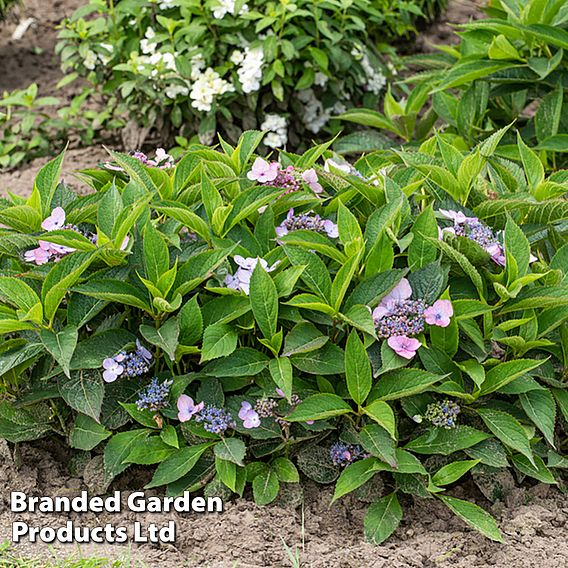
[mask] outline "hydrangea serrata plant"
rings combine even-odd
[[[353,165],[340,162],[325,143],[300,156],[282,152],[273,162],[259,161],[255,153],[263,134],[254,131],[245,133],[235,147],[223,141],[220,151],[195,145],[173,168],[112,152],[111,165],[81,173],[94,191],[79,198],[59,182],[61,156],[41,170],[31,197],[0,202],[0,332],[3,338],[0,366],[4,398],[0,405],[0,435],[13,443],[58,434],[78,451],[102,453],[109,481],[133,463],[157,466],[148,487],[168,486],[170,494],[220,483],[241,496],[248,482],[259,505],[274,502],[283,483],[300,483],[301,475],[335,485],[334,500],[362,487],[378,492],[365,520],[365,535],[375,543],[388,538],[403,517],[398,494],[436,498],[489,538],[502,540],[496,522],[478,506],[452,496],[452,485],[472,471],[474,481],[485,467],[513,469],[524,477],[551,484],[562,475],[566,434],[556,417],[568,417],[566,378],[568,302],[565,219],[568,213],[563,200],[521,200],[507,184],[518,183],[520,173],[499,175],[504,164],[487,152],[465,156],[476,175],[453,177],[433,139],[419,150],[370,154]],[[479,220],[501,246],[504,262],[498,263],[471,232],[445,231],[449,219],[440,210]],[[41,240],[73,249],[55,262],[39,264],[24,254]],[[485,197],[489,178],[503,191],[497,200]],[[96,243],[72,227],[97,235]],[[568,189],[566,183],[555,182],[557,191]],[[422,169],[429,159],[436,164],[429,170]]]

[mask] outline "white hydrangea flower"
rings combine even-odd
[[[106,66],[112,57],[114,50],[114,46],[110,44],[102,43],[99,45],[108,53],[102,54],[104,53],[100,53],[98,57],[102,64]]]
[[[92,70],[94,70],[96,65],[97,59],[97,55],[94,51],[90,50],[89,50],[86,55],[85,59],[84,60],[84,65],[87,69]]]
[[[260,89],[262,76],[262,68],[264,61],[264,54],[261,47],[253,48],[246,47],[244,51],[244,56],[241,64],[237,72],[242,88],[244,93],[250,93]]]
[[[192,57],[191,62],[192,71],[191,72],[191,78],[194,82],[199,79],[202,73],[202,71],[205,67],[205,61],[202,54],[199,54]]]
[[[238,50],[234,50],[230,57],[230,61],[234,64],[237,65],[241,64],[244,59],[244,55],[242,51]]]
[[[368,56],[358,47],[354,47],[351,52],[351,54],[355,60],[359,61],[365,73],[367,80],[365,86],[367,90],[375,94],[379,94],[381,90],[383,90],[386,84],[386,78],[381,71],[374,68],[371,64]]]
[[[173,6],[175,1],[176,0],[161,0],[159,7],[161,10],[165,10]]]
[[[329,112],[324,108],[320,100],[315,95],[314,91],[311,89],[306,89],[298,93],[299,100],[304,103],[304,108],[302,116],[303,122],[307,129],[316,134],[320,132],[322,128],[326,125],[329,120],[330,116]]]
[[[329,79],[327,75],[322,72],[317,72],[315,75],[314,80],[314,84],[321,87],[325,87]]]
[[[219,74],[210,67],[195,80],[190,93],[190,97],[192,99],[192,106],[198,110],[207,112],[211,110],[212,104],[215,97],[234,90],[233,85],[227,81],[221,78]]]
[[[176,84],[166,86],[165,93],[166,96],[171,99],[175,99],[179,96],[186,96],[189,94],[190,90],[188,86]]]
[[[213,15],[215,19],[222,19],[229,13],[234,15],[236,0],[217,0],[216,6],[213,7]],[[242,15],[248,12],[249,9],[247,4],[244,4],[239,12],[239,15]]]
[[[263,140],[265,145],[272,148],[284,147],[287,142],[287,122],[286,118],[280,115],[272,114],[266,114],[263,122],[259,128],[263,131],[268,131],[268,133]]]

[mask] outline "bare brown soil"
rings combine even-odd
[[[41,513],[13,514],[9,509],[10,491],[23,491],[36,496],[75,496],[86,487],[81,478],[71,475],[64,464],[69,461],[65,454],[58,455],[57,446],[42,444],[22,446],[19,467],[14,464],[5,445],[0,467],[0,541],[11,538],[11,522],[21,519],[33,526],[62,526],[70,518],[79,526],[100,526],[108,522],[118,526],[131,526],[133,522],[165,524],[172,519],[176,522],[178,535],[175,545],[156,546],[148,545],[82,545],[80,550],[74,545],[56,545],[52,551],[44,544],[23,543],[15,547],[16,552],[26,557],[45,558],[78,555],[112,559],[131,558],[135,567],[140,561],[150,568],[282,568],[290,565],[283,542],[294,551],[298,546],[302,568],[477,568],[493,566],[497,568],[568,567],[568,497],[547,486],[537,485],[528,489],[512,489],[503,503],[489,504],[469,485],[453,489],[451,493],[460,498],[476,499],[497,518],[506,540],[504,545],[493,543],[474,532],[435,500],[412,500],[409,496],[404,504],[407,512],[401,526],[386,544],[376,547],[363,542],[362,526],[366,505],[348,496],[330,507],[332,488],[307,483],[303,500],[300,505],[257,507],[247,497],[227,503],[225,512],[207,515],[170,513],[136,514],[130,512],[94,514],[49,514]],[[127,491],[148,481],[145,471],[132,469],[121,476],[110,488]],[[158,494],[148,490],[147,496]]]

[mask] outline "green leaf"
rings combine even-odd
[[[271,463],[271,467],[274,471],[278,477],[279,481],[289,483],[298,483],[300,480],[298,471],[292,461],[286,458],[282,457],[278,457]]]
[[[224,438],[214,446],[214,450],[215,456],[219,458],[233,463],[240,466],[244,466],[244,460],[246,452],[246,446],[244,442],[237,438]]]
[[[174,426],[170,425],[166,425],[160,432],[160,437],[163,442],[169,446],[174,448],[179,449],[179,441],[177,432]]]
[[[145,489],[161,486],[173,482],[187,474],[195,465],[204,452],[213,445],[211,442],[197,445],[185,447],[177,451],[158,466],[150,483],[145,486]]]
[[[62,397],[71,408],[92,418],[98,423],[104,396],[104,386],[100,371],[87,370],[72,372],[70,378],[61,378],[58,384],[59,391]]]
[[[512,458],[513,463],[516,468],[524,474],[536,479],[547,484],[557,484],[556,480],[550,471],[539,456],[534,456],[534,463],[531,463],[527,457],[516,453]]]
[[[340,240],[344,247],[345,251],[348,256],[352,256],[358,253],[361,249],[363,245],[363,237],[361,229],[356,218],[346,206],[340,201],[338,201],[338,215],[337,220],[339,236]]]
[[[320,393],[308,397],[295,408],[286,420],[293,422],[302,422],[314,420],[323,420],[351,412],[351,408],[343,399],[336,395],[328,393]]]
[[[402,520],[403,511],[394,492],[384,497],[370,506],[365,516],[364,523],[365,539],[371,543],[377,545],[385,541],[388,537],[392,535]]]
[[[509,277],[509,283],[512,283],[516,278],[524,276],[528,272],[530,259],[530,246],[528,240],[521,229],[515,223],[511,218],[508,218],[505,228],[504,237],[504,248],[506,259],[506,266]],[[513,258],[519,273],[513,275],[509,274],[509,259]]]
[[[33,191],[39,193],[42,212],[42,219],[50,215],[52,202],[60,178],[65,152],[62,153],[42,167],[35,178]]]
[[[203,335],[203,345],[202,350],[201,363],[229,355],[235,351],[237,345],[238,335],[235,329],[231,326],[227,324],[214,324],[207,327]]]
[[[131,403],[119,402],[120,406],[127,412],[130,417],[140,424],[148,428],[152,428],[155,429],[159,427],[154,417],[155,415],[153,412],[147,409],[141,410],[136,403]]]
[[[132,463],[142,465],[151,465],[162,462],[170,457],[176,450],[172,447],[168,445],[158,436],[152,436],[141,443],[133,447],[124,461],[126,463]]]
[[[497,391],[511,382],[543,364],[544,360],[537,361],[535,360],[517,359],[517,360],[501,363],[490,369],[486,374],[486,378],[480,390],[480,395],[486,395]]]
[[[67,326],[59,332],[55,333],[49,330],[41,330],[40,337],[45,347],[61,367],[66,375],[70,377],[70,363],[77,345],[78,335],[78,331],[76,327],[72,326]]]
[[[326,375],[337,375],[345,372],[344,359],[344,353],[336,344],[326,343],[323,347],[315,351],[291,356],[291,360],[294,366],[304,373]]]
[[[373,467],[376,461],[376,458],[367,458],[355,462],[347,466],[343,471],[337,480],[333,497],[331,503],[334,503],[336,500],[360,487],[372,478],[377,472]]]
[[[377,424],[372,423],[365,426],[359,433],[362,447],[372,455],[387,463],[391,467],[396,469],[398,466],[394,440],[386,430]]]
[[[42,299],[45,317],[51,322],[54,318],[56,312],[68,289],[75,284],[80,277],[93,261],[97,253],[73,253],[66,256],[52,267],[47,275],[43,283],[42,290]]]
[[[253,314],[264,337],[268,339],[272,338],[276,334],[278,319],[278,295],[276,287],[272,279],[259,262],[256,266],[251,277],[249,295]]]
[[[145,228],[143,241],[145,272],[147,279],[154,284],[157,284],[160,278],[169,268],[169,252],[165,241],[160,232],[158,231],[149,223]]]
[[[408,450],[420,454],[424,454],[428,455],[433,454],[449,455],[455,452],[469,448],[486,439],[491,438],[489,434],[468,426],[461,425],[453,429],[433,428],[411,441],[404,447]]]
[[[197,295],[194,295],[190,300],[185,303],[179,312],[178,317],[180,330],[179,341],[181,345],[193,345],[202,339],[203,331],[203,317],[198,302]]]
[[[472,503],[452,497],[444,495],[438,495],[438,498],[443,502],[460,518],[473,528],[485,536],[494,541],[503,543],[504,541],[496,522],[491,515],[476,505]]]
[[[121,196],[116,187],[115,183],[113,182],[100,201],[98,206],[97,217],[97,227],[109,238],[111,238],[113,234],[113,229],[117,218],[124,208],[123,202]]]
[[[418,369],[400,369],[386,373],[378,381],[372,392],[373,399],[389,400],[393,400],[418,394],[427,390],[434,384],[442,379],[443,377]]]
[[[169,357],[171,361],[175,361],[176,355],[175,355],[178,344],[179,332],[179,324],[177,318],[169,318],[159,329],[146,325],[140,325],[140,334],[150,343],[162,349]]]
[[[170,201],[162,201],[152,206],[155,210],[166,215],[179,222],[201,237],[206,241],[209,241],[211,237],[209,228],[206,222],[189,208],[178,202]]]
[[[438,239],[438,226],[432,206],[429,206],[417,217],[412,228],[413,238],[408,249],[408,265],[412,271],[422,268],[436,260],[437,256],[437,249],[436,245],[432,243],[431,239]]]
[[[317,350],[329,341],[329,337],[321,333],[313,324],[306,322],[300,322],[293,327],[286,337],[284,341],[283,357],[288,357],[297,354],[306,353]]]
[[[101,442],[111,436],[111,432],[106,429],[90,417],[83,414],[78,414],[74,425],[69,436],[70,447],[86,451],[90,451]]]
[[[546,388],[542,390],[533,390],[519,395],[519,399],[524,410],[529,417],[543,434],[550,445],[555,448],[554,437],[554,433],[556,417],[556,406],[553,396]]]
[[[324,303],[328,303],[330,299],[332,284],[329,272],[326,266],[318,256],[299,247],[287,245],[282,245],[291,263],[295,266],[305,266],[300,277],[309,289],[317,295]]]
[[[380,400],[376,400],[363,409],[366,414],[386,430],[395,441],[396,439],[396,425],[394,413],[391,407],[385,402]]]
[[[33,310],[38,303],[40,303],[40,299],[33,289],[21,279],[13,278],[15,277],[0,276],[0,295],[3,301],[6,301],[26,314]],[[38,323],[41,323],[41,312],[40,315]]]
[[[124,462],[132,450],[142,444],[151,432],[150,430],[142,429],[119,433],[114,435],[105,447],[104,456],[104,461],[105,473],[112,479],[128,468],[129,464]]]
[[[224,358],[209,363],[204,369],[205,374],[217,377],[243,377],[256,375],[262,371],[267,367],[269,360],[267,356],[253,348],[238,348],[230,355]]]
[[[512,416],[504,412],[487,408],[479,408],[477,411],[490,431],[502,442],[506,445],[518,451],[529,459],[534,466],[534,459],[526,432],[518,421]]]
[[[356,331],[354,329],[349,336],[346,344],[345,355],[345,370],[348,390],[351,397],[357,405],[362,405],[370,392],[372,384],[372,378],[371,365],[364,346]]]
[[[270,360],[269,367],[270,374],[277,387],[281,389],[288,401],[291,399],[293,386],[293,369],[290,360],[286,357],[282,357]]]
[[[272,502],[277,497],[280,487],[276,472],[272,469],[268,468],[257,475],[253,480],[252,484],[254,501],[258,505],[266,505]]]
[[[443,486],[452,484],[459,479],[479,463],[480,460],[466,460],[464,461],[457,461],[444,466],[432,476],[432,483],[436,486]]]

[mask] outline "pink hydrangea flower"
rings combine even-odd
[[[103,373],[103,378],[105,382],[110,383],[115,381],[124,371],[124,367],[114,358],[107,358],[103,360],[103,368],[105,369]]]
[[[319,183],[317,174],[315,169],[312,168],[307,170],[302,173],[302,178],[314,193],[318,194],[323,192],[323,186]]]
[[[450,300],[437,300],[431,307],[427,308],[424,312],[425,321],[430,325],[433,325],[441,327],[446,327],[450,324],[450,320],[453,315],[453,308]]]
[[[247,175],[248,179],[262,183],[274,181],[278,175],[280,168],[279,162],[272,162],[270,163],[260,157],[255,159],[251,171],[249,171]]]
[[[399,302],[409,299],[412,295],[412,289],[409,282],[406,278],[402,278],[398,284],[383,298],[378,306],[373,310],[372,315],[375,321],[379,320],[389,314],[393,305]]]
[[[192,398],[187,395],[183,394],[177,399],[178,417],[179,422],[185,422],[190,420],[194,415],[199,413],[204,407],[204,402],[202,402],[195,404]]]
[[[29,250],[24,253],[24,257],[27,262],[32,262],[39,266],[47,263],[50,259],[51,255],[49,251],[49,244],[44,241],[39,241],[39,248]]]
[[[51,215],[44,220],[41,225],[42,228],[47,231],[52,231],[60,229],[65,225],[66,214],[62,207],[57,207],[52,211]]]
[[[406,336],[393,336],[388,338],[387,343],[397,354],[402,357],[409,360],[413,358],[421,345],[420,341],[414,338],[410,338]]]
[[[457,225],[465,223],[468,221],[477,221],[477,218],[467,217],[464,213],[460,211],[448,210],[439,209],[439,213],[445,218],[453,221]]]
[[[257,428],[260,424],[260,418],[257,412],[253,409],[251,404],[246,401],[242,401],[241,408],[238,413],[238,417],[243,421],[243,427],[248,429]]]

